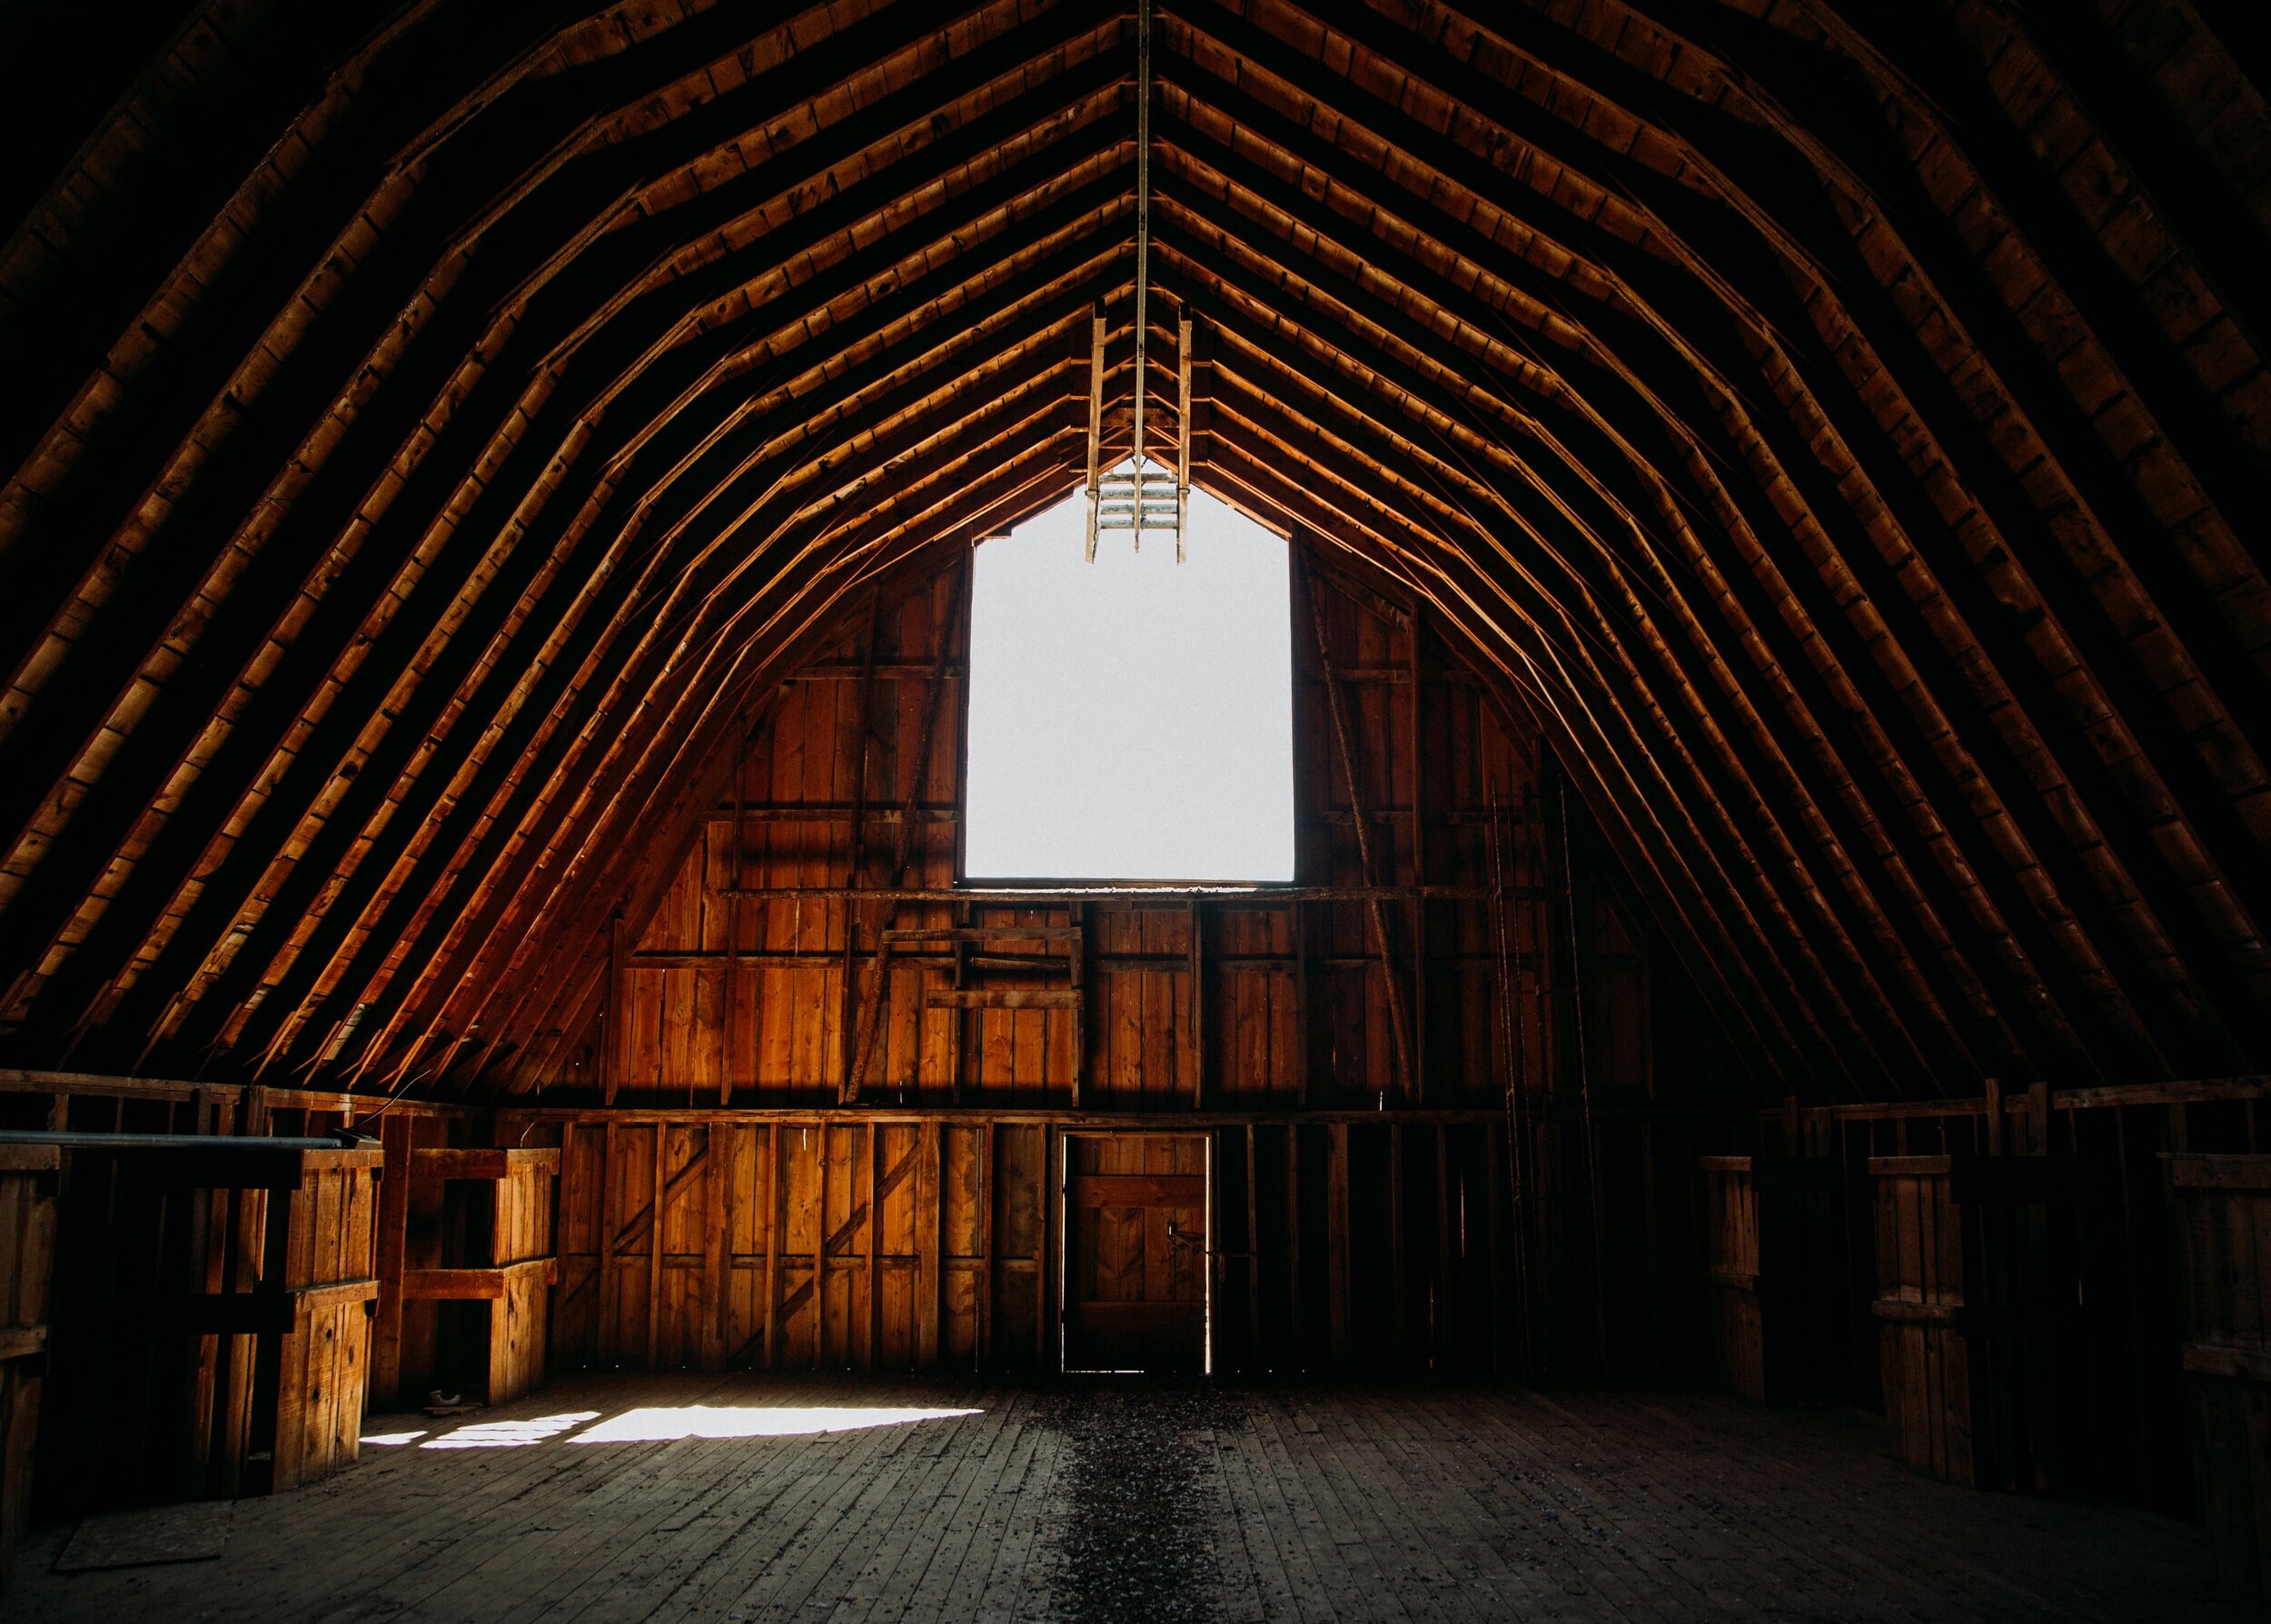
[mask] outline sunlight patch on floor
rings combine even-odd
[[[463,1425],[418,1446],[425,1450],[504,1448],[524,1447],[545,1441],[585,1421],[598,1419],[600,1411],[577,1411],[516,1420],[504,1420]]]
[[[586,1430],[569,1441],[577,1444],[666,1441],[692,1438],[722,1439],[809,1435],[982,1414],[980,1410],[839,1406],[689,1406],[635,1408]]]

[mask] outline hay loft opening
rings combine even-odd
[[[1084,561],[1086,498],[1079,493],[977,549],[971,624],[964,877],[976,881],[1284,882],[1294,878],[1294,835],[1288,554],[1284,541],[1224,503],[1195,490],[1189,498],[1184,563],[1176,563],[1172,536],[1106,532],[1094,563]]]

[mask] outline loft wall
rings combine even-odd
[[[1069,1133],[1202,1134],[1211,1158],[1212,1352],[1217,1371],[1456,1371],[1580,1380],[1687,1377],[1700,1370],[1701,1265],[1692,1215],[1694,1154],[1711,1140],[1696,1124],[1618,1118],[1528,1124],[1520,1135],[1490,1114],[1312,1114],[1225,1123],[1222,1116],[930,1114],[680,1112],[660,1117],[635,1109],[501,1119],[506,1138],[560,1145],[560,1272],[550,1322],[552,1367],[728,1370],[1056,1369],[1064,1217],[1054,1178]],[[1608,1215],[1596,1229],[1594,1188]]]
[[[1509,716],[1412,609],[1306,549],[1294,569],[1298,900],[1092,901],[1043,907],[874,897],[951,886],[956,867],[967,606],[960,567],[889,583],[768,703],[684,853],[658,852],[652,916],[620,926],[607,1005],[566,1083],[499,1120],[503,1137],[563,1148],[554,1360],[569,1365],[725,1368],[1055,1366],[1062,1215],[1050,1177],[1069,1133],[1190,1131],[1208,1137],[1214,1176],[1213,1354],[1220,1370],[1450,1369],[1551,1373],[1687,1370],[1696,1355],[1691,1165],[1706,1129],[1648,1107],[1656,1094],[1656,983],[1688,984],[1612,887],[1582,813],[1572,818],[1536,728]],[[885,932],[969,932],[963,941],[894,941],[878,974]],[[1682,1025],[1664,1046],[1702,1055],[1711,1045]]]
[[[621,932],[603,1022],[572,1064],[590,1096],[619,1103],[818,1106],[851,1094],[894,1104],[1038,1107],[1075,1103],[1111,1111],[1495,1104],[1516,1093],[1629,1104],[1652,1097],[1651,943],[1598,869],[1582,863],[1573,907],[1565,879],[1584,844],[1535,728],[1516,724],[1407,608],[1308,568],[1295,590],[1297,883],[1305,900],[1089,901],[1049,907],[862,899],[857,892],[952,887],[957,851],[966,613],[958,569],[885,591],[858,630],[785,679],[645,921]],[[885,933],[1010,930],[1077,931],[1078,942],[1015,939],[886,943]],[[1367,835],[1361,847],[1332,710],[1337,703]],[[1329,685],[1308,603],[1322,610]]]

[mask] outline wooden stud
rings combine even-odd
[[[647,1294],[645,1368],[650,1371],[659,1369],[659,1335],[661,1303],[663,1297],[664,1244],[667,1192],[667,1144],[669,1125],[658,1118],[651,1128],[654,1135]]]
[[[1380,878],[1372,853],[1366,812],[1339,688],[1334,673],[1322,602],[1314,576],[1309,582],[1309,611],[1324,691],[1330,728],[1344,788],[1350,803],[1362,876],[1367,887]],[[1395,961],[1382,906],[1376,898],[1366,905],[1367,917],[1383,969],[1399,1094],[1405,1101],[1415,1104],[1411,1042],[1400,972]]]
[[[1190,1101],[1195,1111],[1204,1111],[1207,1104],[1208,1035],[1205,1015],[1207,997],[1206,970],[1204,946],[1204,915],[1200,899],[1193,896],[1188,904],[1186,916],[1187,941],[1187,975],[1190,998],[1188,1027],[1193,1057]]]
[[[600,1277],[598,1285],[600,1319],[599,1354],[603,1362],[618,1362],[621,1361],[619,1245],[615,1218],[617,1124],[610,1118],[603,1124],[600,1189],[596,1203]]]
[[[1259,1223],[1260,1209],[1257,1175],[1256,1127],[1250,1122],[1244,1126],[1245,1187],[1246,1295],[1248,1325],[1247,1366],[1249,1372],[1257,1373],[1266,1368],[1262,1335],[1262,1298],[1260,1276],[1263,1250]]]
[[[828,1153],[829,1125],[824,1118],[814,1130],[815,1154],[815,1198],[814,1237],[811,1257],[811,1292],[813,1328],[813,1370],[818,1371],[826,1368],[827,1346],[826,1293],[825,1289],[828,1228]]]
[[[1337,1121],[1326,1126],[1328,1154],[1325,1171],[1327,1229],[1327,1301],[1330,1351],[1334,1369],[1345,1371],[1351,1364],[1350,1292],[1351,1244],[1348,1178],[1348,1124]]]
[[[764,1328],[766,1369],[777,1371],[781,1368],[780,1343],[782,1296],[780,1269],[785,1209],[782,1175],[786,1165],[782,1142],[786,1128],[778,1122],[767,1128],[769,1168],[768,1198],[770,1211],[767,1227],[763,1302],[760,1309]]]
[[[871,1119],[867,1124],[868,1191],[866,1275],[867,1320],[865,1339],[866,1368],[871,1371],[880,1369],[881,1329],[880,1278],[879,1267],[882,1245],[883,1174],[881,1144],[882,1124]]]
[[[977,1302],[977,1361],[981,1371],[994,1367],[994,1313],[997,1293],[995,1229],[995,1201],[996,1128],[989,1123],[979,1129],[981,1152],[978,1188],[980,1204],[981,1288]]]
[[[1285,1180],[1286,1246],[1288,1267],[1286,1352],[1285,1371],[1297,1371],[1307,1369],[1306,1341],[1302,1315],[1302,1233],[1297,1125],[1289,1122],[1284,1128],[1284,1163]]]
[[[1433,1325],[1432,1340],[1433,1368],[1440,1371],[1449,1367],[1453,1347],[1453,1310],[1450,1164],[1447,1143],[1448,1126],[1437,1124],[1433,1132],[1435,1154],[1436,1245]]]
[[[1387,1230],[1391,1259],[1392,1350],[1397,1365],[1404,1365],[1409,1356],[1408,1307],[1403,1166],[1403,1127],[1399,1122],[1388,1124],[1389,1156]]]

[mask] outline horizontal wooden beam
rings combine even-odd
[[[820,970],[841,966],[841,952],[749,950],[738,953],[718,950],[649,950],[630,955],[628,962],[637,968],[699,968],[728,962],[772,968]],[[1084,961],[1086,971],[1110,973],[1187,973],[1190,956],[1185,953],[1103,954]],[[1287,954],[1207,955],[1207,968],[1236,973],[1294,974],[1302,961],[1298,955]],[[1471,965],[1528,968],[1544,956],[1527,951],[1507,955],[1430,951],[1426,961],[1433,965]],[[1032,973],[1062,972],[1065,963],[1062,956],[974,956],[967,961],[971,967]],[[1368,969],[1381,962],[1375,954],[1343,954],[1329,956],[1311,955],[1308,964],[1324,969]],[[952,968],[950,955],[894,953],[893,967]],[[1594,970],[1638,967],[1643,961],[1634,954],[1587,953],[1586,964]]]
[[[313,1313],[352,1303],[375,1302],[380,1291],[380,1282],[368,1277],[292,1289],[260,1289],[249,1292],[200,1293],[180,1300],[180,1317],[188,1330],[213,1334],[288,1334],[305,1326]]]
[[[557,1282],[557,1259],[540,1258],[509,1264],[482,1267],[412,1270],[403,1272],[402,1297],[411,1301],[471,1301],[500,1299],[506,1295],[511,1283],[521,1277],[539,1276],[548,1284]]]
[[[413,1150],[409,1164],[412,1177],[442,1180],[490,1181],[504,1179],[516,1172],[537,1170],[557,1174],[561,1153],[552,1146],[507,1149],[466,1149],[431,1148]]]
[[[810,1105],[714,1108],[633,1104],[501,1108],[499,1114],[517,1122],[628,1125],[669,1124],[749,1125],[812,1130],[841,1125],[1052,1126],[1076,1133],[1129,1128],[1152,1133],[1180,1133],[1216,1127],[1281,1127],[1334,1124],[1419,1126],[1505,1126],[1506,1112],[1501,1107],[1194,1111],[1174,1107],[1144,1111],[887,1104],[822,1109]],[[1745,1114],[1732,1109],[1614,1104],[1596,1099],[1588,1114],[1600,1121],[1737,1124]],[[1582,1104],[1540,1098],[1524,1107],[1533,1122],[1577,1121],[1585,1114]],[[655,1084],[657,1092],[684,1097],[688,1085],[681,1081]],[[1274,1079],[1257,1087],[1291,1094],[1291,1084]],[[832,1083],[805,1082],[794,1086],[815,1094]]]
[[[1019,1010],[1074,1009],[1080,1007],[1085,995],[1077,988],[941,988],[927,989],[924,1006],[932,1009],[989,1009]]]
[[[47,1343],[48,1327],[43,1324],[0,1326],[0,1362],[31,1356],[44,1352]]]
[[[2250,1100],[2271,1098],[2271,1076],[2254,1075],[2052,1089],[2048,1099],[2053,1110],[2080,1110]],[[1854,1103],[1806,1108],[1803,1114],[1814,1120],[1866,1121],[1984,1115],[1989,1107],[1984,1095],[1950,1098]],[[2026,1093],[2013,1091],[2001,1096],[2006,1115],[2024,1114],[2029,1109]],[[1783,1123],[1787,1114],[1783,1107],[1764,1107],[1755,1113],[1756,1121],[1770,1124]]]
[[[768,900],[848,899],[977,906],[1057,906],[1076,902],[1171,901],[1180,905],[1195,900],[1223,907],[1271,907],[1297,902],[1443,901],[1487,901],[1500,895],[1479,886],[1275,886],[1251,887],[1071,885],[1058,887],[948,887],[756,886],[712,888],[708,894]]]
[[[1129,1173],[1105,1174],[1074,1174],[1066,1183],[1067,1202],[1076,1207],[1201,1206],[1205,1202],[1207,1183],[1205,1174]]]
[[[1084,934],[1081,926],[1018,926],[893,929],[883,932],[883,940],[893,943],[991,943],[1006,941],[1031,941],[1080,943]]]
[[[192,1104],[202,1096],[281,1108],[358,1113],[373,1104],[372,1098],[337,1091],[305,1090],[25,1068],[0,1068],[0,1092],[134,1098]],[[470,1114],[462,1105],[397,1096],[387,1101],[392,1114],[428,1116],[459,1116]]]
[[[0,1146],[69,1150],[82,1154],[114,1156],[134,1169],[135,1176],[160,1189],[301,1189],[309,1172],[382,1167],[384,1154],[372,1142],[367,1149],[304,1139],[25,1131],[0,1133]]]

